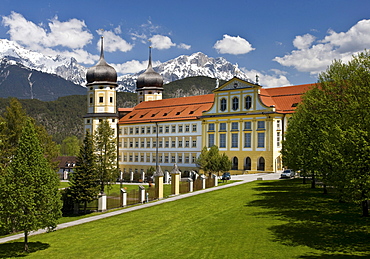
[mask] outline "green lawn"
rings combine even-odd
[[[195,196],[172,202],[61,230],[51,233],[29,237],[31,253],[26,258],[285,258],[370,258],[370,237],[370,218],[362,218],[360,209],[355,205],[339,203],[329,195],[322,195],[320,189],[310,189],[308,184],[303,186],[299,180],[286,180],[282,181],[259,181]],[[17,253],[23,249],[23,239],[13,243],[0,244],[0,258],[23,255]]]

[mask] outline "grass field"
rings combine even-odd
[[[321,189],[310,189],[308,184],[303,186],[299,180],[285,180],[283,181],[258,181],[191,197],[176,201],[65,229],[50,233],[29,237],[31,253],[26,258],[230,258],[370,258],[370,219],[360,217],[361,211],[356,205],[339,203],[329,195],[323,195]],[[0,258],[22,256],[23,240],[11,243],[0,244]]]

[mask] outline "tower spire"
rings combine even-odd
[[[100,59],[104,59],[104,55],[103,44],[103,36],[101,36],[101,48]]]
[[[148,68],[151,67],[152,67],[152,46],[149,46],[149,57]]]

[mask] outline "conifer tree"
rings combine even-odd
[[[69,192],[74,202],[78,204],[83,203],[84,205],[84,214],[86,211],[87,203],[92,201],[96,198],[99,191],[99,178],[97,173],[96,162],[96,157],[94,153],[94,145],[92,135],[86,130],[86,134],[82,145],[81,145],[79,154],[77,158],[77,165],[75,168],[75,172],[71,175]]]
[[[44,151],[37,136],[34,125],[30,119],[27,119],[24,124],[14,156],[3,177],[1,177],[0,200],[0,224],[2,228],[11,231],[24,231],[24,249],[28,252],[28,234],[32,231],[42,228],[47,228],[50,230],[56,227],[57,220],[61,215],[61,199],[58,189],[59,181],[49,162],[44,155]]]
[[[109,189],[111,183],[115,181],[118,177],[117,164],[117,158],[116,139],[114,133],[114,129],[112,129],[107,120],[103,120],[96,129],[94,137],[95,151],[97,158],[97,167],[99,178],[100,185],[100,189],[101,193],[104,193],[104,187],[108,186]]]

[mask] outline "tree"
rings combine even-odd
[[[339,195],[340,199],[361,203],[363,216],[369,216],[368,202],[370,194],[370,64],[370,52],[366,51],[355,56],[346,64],[341,61],[334,61],[327,70],[319,75],[319,83],[304,95],[302,103],[298,107],[289,124],[283,150],[283,159],[290,164],[294,164],[293,154],[299,154],[299,163],[311,170],[315,170],[325,185],[332,185]],[[294,142],[300,148],[294,148]]]
[[[78,204],[83,203],[84,205],[84,213],[86,213],[87,203],[92,201],[96,198],[99,191],[99,184],[98,179],[99,179],[96,166],[96,157],[94,153],[94,145],[92,135],[86,130],[86,134],[82,145],[81,145],[79,154],[77,158],[77,166],[76,166],[73,174],[71,174],[69,192],[74,202]]]
[[[44,151],[37,136],[34,124],[30,119],[27,119],[24,124],[14,156],[3,177],[1,177],[0,200],[0,223],[2,227],[10,231],[23,231],[25,237],[24,241],[25,247],[25,251],[28,251],[28,236],[29,232],[42,228],[47,228],[50,230],[56,227],[57,220],[61,215],[61,208],[62,204],[58,189],[59,181],[49,162],[44,155]]]
[[[80,144],[80,140],[76,137],[78,136],[68,136],[62,141],[61,148],[61,154],[67,156],[76,156],[79,154]]]
[[[109,124],[108,120],[103,120],[96,129],[94,137],[96,155],[97,157],[97,169],[99,177],[100,187],[101,193],[104,193],[104,187],[107,186],[110,188],[110,184],[118,178],[117,164],[117,158],[116,139],[114,133],[114,131]]]
[[[231,166],[231,162],[224,152],[223,155],[220,155],[218,147],[214,145],[208,150],[206,146],[202,149],[201,153],[196,162],[197,166],[204,171],[209,173],[210,174],[218,174],[218,172],[222,171],[226,171],[230,170]]]

